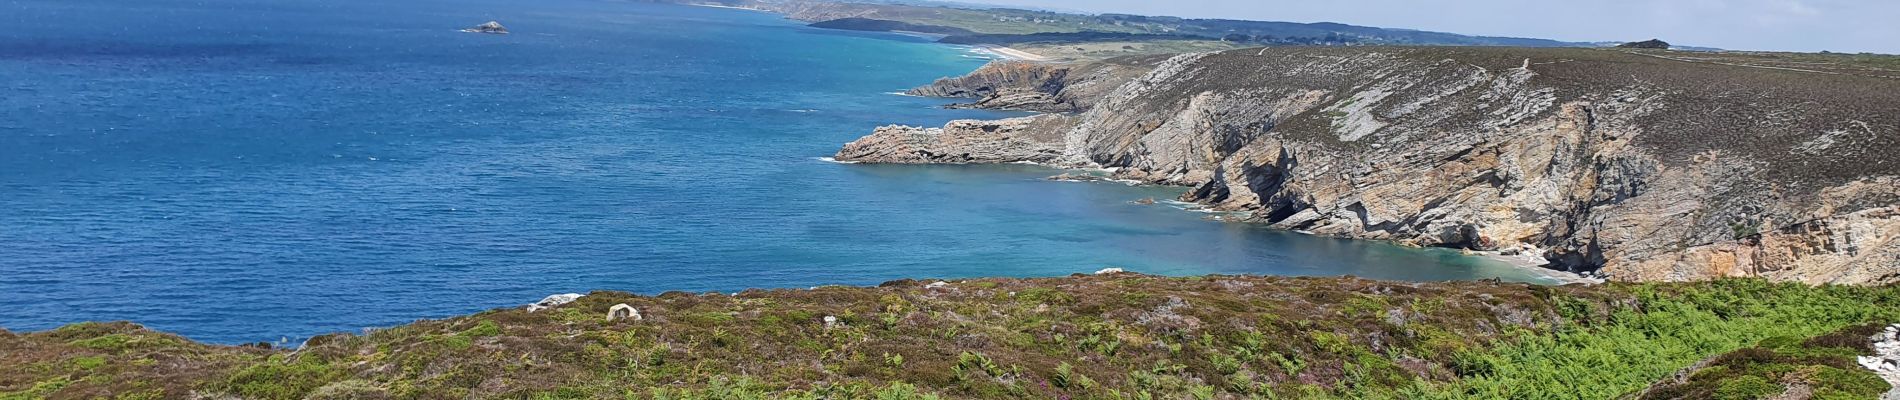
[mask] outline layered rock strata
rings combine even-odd
[[[961,120],[942,130],[888,127],[846,147],[839,160],[866,162],[1032,162],[1115,169],[1118,178],[1194,187],[1183,198],[1222,210],[1248,212],[1256,222],[1325,235],[1395,241],[1407,244],[1541,254],[1557,269],[1598,274],[1620,280],[1688,280],[1730,276],[1755,276],[1807,282],[1876,283],[1900,281],[1900,153],[1900,80],[1885,77],[1758,68],[1715,62],[1688,62],[1614,50],[1482,48],[1270,48],[1175,56],[1164,60],[1118,60],[1103,66],[1072,66],[1058,78],[1000,79],[979,77],[939,83],[919,93],[936,94],[961,82],[1024,83],[973,94],[1030,93],[1066,99],[1076,112],[1011,120],[1008,129],[969,129],[986,123]],[[1084,68],[1115,72],[1126,79],[1084,79]]]

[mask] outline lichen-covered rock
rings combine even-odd
[[[585,295],[574,293],[562,294],[550,295],[539,301],[527,306],[528,312],[535,312],[551,308],[570,303],[584,296]]]
[[[1256,221],[1318,234],[1395,241],[1416,245],[1539,253],[1555,268],[1625,280],[1688,280],[1730,276],[1757,276],[1814,283],[1883,283],[1900,281],[1900,152],[1900,79],[1870,74],[1817,73],[1747,66],[1749,60],[1677,60],[1615,50],[1490,48],[1273,48],[1184,55],[1121,66],[1147,70],[1088,101],[1074,119],[1050,119],[1002,134],[913,135],[909,142],[884,132],[848,146],[847,153],[885,155],[889,162],[1027,162],[1114,169],[1117,178],[1195,187],[1184,198],[1221,210],[1249,212]],[[984,157],[962,157],[963,149],[1021,148],[1024,136],[1037,138],[1033,152],[970,152]],[[943,141],[954,136],[955,146],[919,146]]]

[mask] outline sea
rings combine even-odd
[[[1412,281],[1484,279],[1552,283],[1542,274],[1454,251],[1310,236],[1248,224],[1216,221],[1182,203],[1137,204],[1137,199],[1174,199],[1184,188],[1048,181],[1061,171],[1030,165],[950,166],[851,165],[825,161],[839,146],[886,124],[939,125],[954,119],[1010,117],[1023,114],[941,108],[952,101],[895,94],[940,77],[960,75],[989,61],[983,52],[904,35],[822,30],[764,12],[609,0],[0,0],[0,194],[0,329],[35,332],[81,321],[128,320],[211,343],[279,342],[526,304],[551,294],[611,290],[648,294],[875,284],[892,280],[1062,276],[1113,267],[1160,275],[1245,274],[1360,277]],[[492,19],[513,31],[505,36],[458,31]]]

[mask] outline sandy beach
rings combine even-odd
[[[1015,49],[1009,47],[993,45],[985,45],[981,47],[990,52],[1012,60],[1035,61],[1049,61],[1050,59],[1044,56]]]
[[[1562,284],[1600,284],[1605,282],[1601,279],[1591,278],[1568,272],[1551,269],[1544,266],[1549,262],[1542,257],[1527,252],[1514,255],[1506,255],[1492,251],[1485,252],[1472,252],[1473,256],[1488,258],[1506,263],[1518,268],[1536,272],[1541,275],[1558,281]]]

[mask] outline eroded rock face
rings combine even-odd
[[[993,129],[962,120],[942,130],[884,128],[839,153],[874,162],[1032,162],[1117,169],[1117,178],[1195,187],[1184,198],[1222,210],[1250,212],[1256,221],[1326,235],[1395,241],[1416,245],[1542,253],[1556,269],[1596,273],[1618,280],[1684,280],[1753,275],[1806,282],[1882,283],[1900,279],[1900,153],[1900,81],[1882,77],[1824,74],[1676,61],[1610,50],[1469,48],[1275,48],[1186,55],[1138,65],[1147,72],[1102,92],[1073,118],[1046,116]]]
[[[1131,57],[1110,62],[1073,65],[1018,61],[998,61],[990,63],[965,76],[940,79],[929,85],[909,90],[906,94],[921,96],[976,99],[973,103],[957,104],[949,107],[1065,113],[1087,110],[1092,107],[1094,101],[1147,70],[1149,64],[1161,60],[1154,57]]]
[[[964,120],[953,121],[942,128],[931,128],[904,126],[888,126],[879,128],[871,135],[848,144],[833,157],[838,161],[909,164],[952,163],[992,163],[1025,162],[1050,163],[1058,160],[1062,153],[1062,143],[1054,127],[1066,124],[1069,118],[1056,114],[992,121]]]

